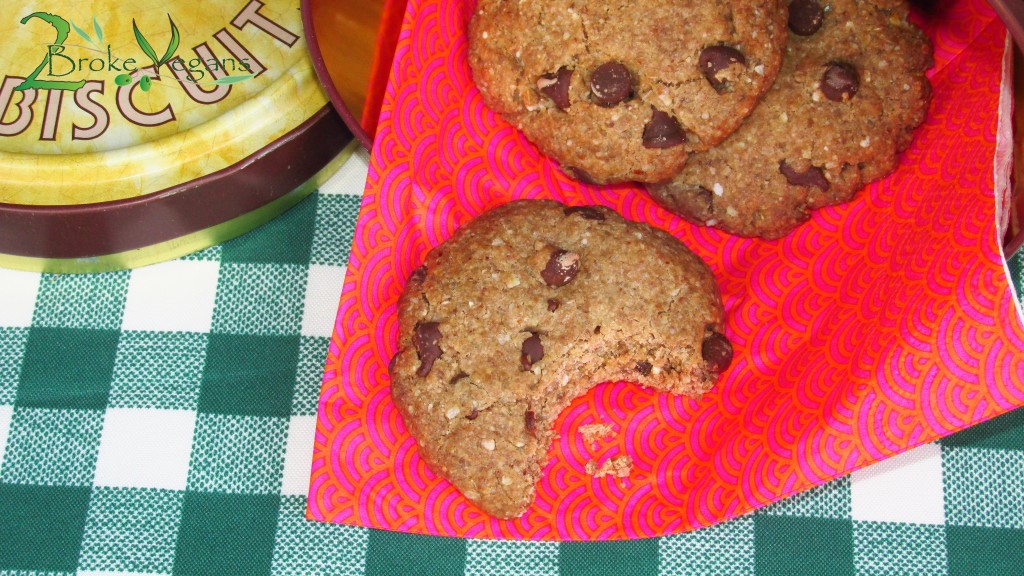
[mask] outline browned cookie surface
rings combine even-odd
[[[786,35],[786,6],[784,0],[706,1],[692,0],[621,1],[599,0],[480,0],[469,27],[469,58],[474,78],[487,105],[523,131],[540,149],[560,163],[565,171],[581,179],[599,183],[664,180],[679,171],[691,151],[707,149],[735,130],[773,80],[779,68]]]
[[[814,209],[847,201],[865,185],[893,171],[899,153],[911,143],[913,129],[923,121],[932,91],[924,72],[932,65],[930,44],[922,32],[907,21],[908,4],[901,0],[796,0],[790,4],[790,38],[783,67],[774,85],[740,129],[716,148],[692,156],[682,172],[669,182],[648,187],[653,197],[668,208],[693,221],[745,236],[781,237],[809,218]]]
[[[432,470],[451,481],[462,493],[489,514],[504,518],[519,516],[531,503],[553,438],[552,423],[569,402],[599,382],[625,380],[668,392],[698,396],[710,388],[732,359],[732,347],[723,335],[723,310],[716,282],[707,266],[672,235],[646,225],[627,221],[611,210],[598,207],[569,207],[550,201],[518,201],[490,211],[459,229],[452,238],[429,253],[423,267],[414,272],[399,302],[399,350],[390,367],[394,401]]]

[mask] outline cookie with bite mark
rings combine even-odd
[[[544,153],[556,160],[565,172],[583,181],[602,184],[629,181],[656,182],[669,178],[682,168],[689,153],[712,147],[736,129],[770,85],[778,72],[786,39],[786,4],[784,0],[614,2],[607,0],[480,0],[468,28],[469,60],[474,80],[486,105],[517,127]]]
[[[600,382],[625,380],[661,391],[698,397],[709,389],[732,360],[733,348],[724,333],[724,313],[716,281],[707,265],[674,237],[650,226],[625,220],[612,210],[595,206],[571,207],[550,201],[516,201],[482,214],[428,254],[424,264],[412,274],[398,304],[399,327],[398,350],[389,367],[393,400],[431,470],[452,482],[466,497],[495,518],[519,517],[531,504],[554,436],[553,421],[570,402]]]
[[[914,129],[924,120],[932,89],[925,74],[932,64],[930,40],[908,20],[908,4],[902,0],[793,0],[789,7],[790,38],[783,67],[775,83],[744,124],[718,147],[692,156],[682,172],[668,182],[647,186],[653,198],[665,207],[698,224],[717,227],[735,234],[773,239],[785,235],[807,219],[815,209],[848,201],[864,186],[889,174],[897,166],[898,154],[911,144]]]

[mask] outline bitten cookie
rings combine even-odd
[[[669,182],[647,187],[657,202],[692,221],[744,236],[781,237],[809,218],[812,210],[850,200],[861,187],[890,173],[897,165],[897,154],[910,145],[913,130],[924,120],[932,88],[924,73],[932,64],[930,42],[908,19],[908,4],[901,0],[794,0],[790,5],[789,26],[792,33],[783,67],[775,84],[740,129],[714,149],[692,156],[683,171]]]
[[[734,131],[771,84],[778,71],[786,38],[786,6],[784,0],[745,0],[710,2],[695,0],[643,0],[619,3],[608,0],[480,0],[469,26],[469,63],[486,105],[519,128],[540,150],[560,163],[563,170],[581,180],[597,183],[632,181],[655,182],[669,178],[681,169],[689,153],[713,146]]]
[[[710,388],[732,359],[732,346],[723,333],[723,309],[715,279],[704,262],[668,233],[624,218],[603,207],[570,207],[551,201],[517,201],[488,212],[458,230],[451,239],[429,252],[424,265],[413,273],[399,302],[399,349],[390,366],[392,396],[430,469],[447,479],[487,513],[503,519],[521,515],[532,502],[553,435],[552,422],[572,400],[600,382],[626,380],[663,391],[697,397]]]

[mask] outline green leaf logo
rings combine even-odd
[[[103,33],[101,28],[97,20],[95,14],[93,17],[93,28],[97,38],[97,43],[103,43]]]
[[[178,29],[168,13],[168,18],[171,30],[171,39],[163,56],[160,61],[161,64],[168,62],[173,56],[179,45],[180,39]]]
[[[159,68],[175,57],[175,53],[180,44],[180,36],[178,28],[169,14],[168,15],[171,37],[163,55],[158,58],[155,50],[139,28],[136,21],[132,19],[132,24],[137,44],[152,63],[156,72],[153,79],[160,80]],[[251,73],[222,77],[208,83],[216,85],[230,85],[254,78],[256,74]],[[142,75],[138,80],[139,88],[143,91],[149,91],[152,86],[152,80],[148,75]],[[121,74],[115,78],[115,83],[120,86],[128,85],[134,80],[129,74]],[[102,33],[97,24],[94,16],[94,29],[98,37],[102,38]],[[87,38],[86,33],[75,26],[75,30]],[[183,82],[200,83],[190,79],[182,79]]]
[[[154,69],[159,76],[159,67],[172,58],[180,43],[180,37],[178,29],[168,13],[168,18],[171,30],[171,38],[163,56],[158,58],[155,51],[152,46],[146,39],[137,25],[136,20],[132,20],[133,29],[137,43],[142,50],[153,63]]]
[[[246,74],[248,75],[226,76],[222,77],[215,80],[212,84],[217,85],[225,85],[232,84],[244,81],[253,78],[256,74]]]
[[[154,68],[158,68],[159,64],[156,53],[150,44],[146,39],[138,27],[134,18],[132,22],[134,32],[137,43],[145,54],[153,61]]]
[[[95,46],[97,45],[89,35],[72,21],[69,22],[74,31],[88,42]]]

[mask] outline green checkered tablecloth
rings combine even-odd
[[[408,575],[913,574],[1024,574],[1024,411],[1018,411],[902,455],[744,517],[705,530],[657,539],[604,543],[494,542],[413,536],[306,521],[304,513],[319,384],[366,172],[367,155],[358,153],[320,191],[268,225],[241,238],[182,259],[137,270],[97,275],[61,276],[0,271],[0,575],[107,574],[298,574]],[[1024,253],[1010,261],[1016,285],[1024,285]]]

